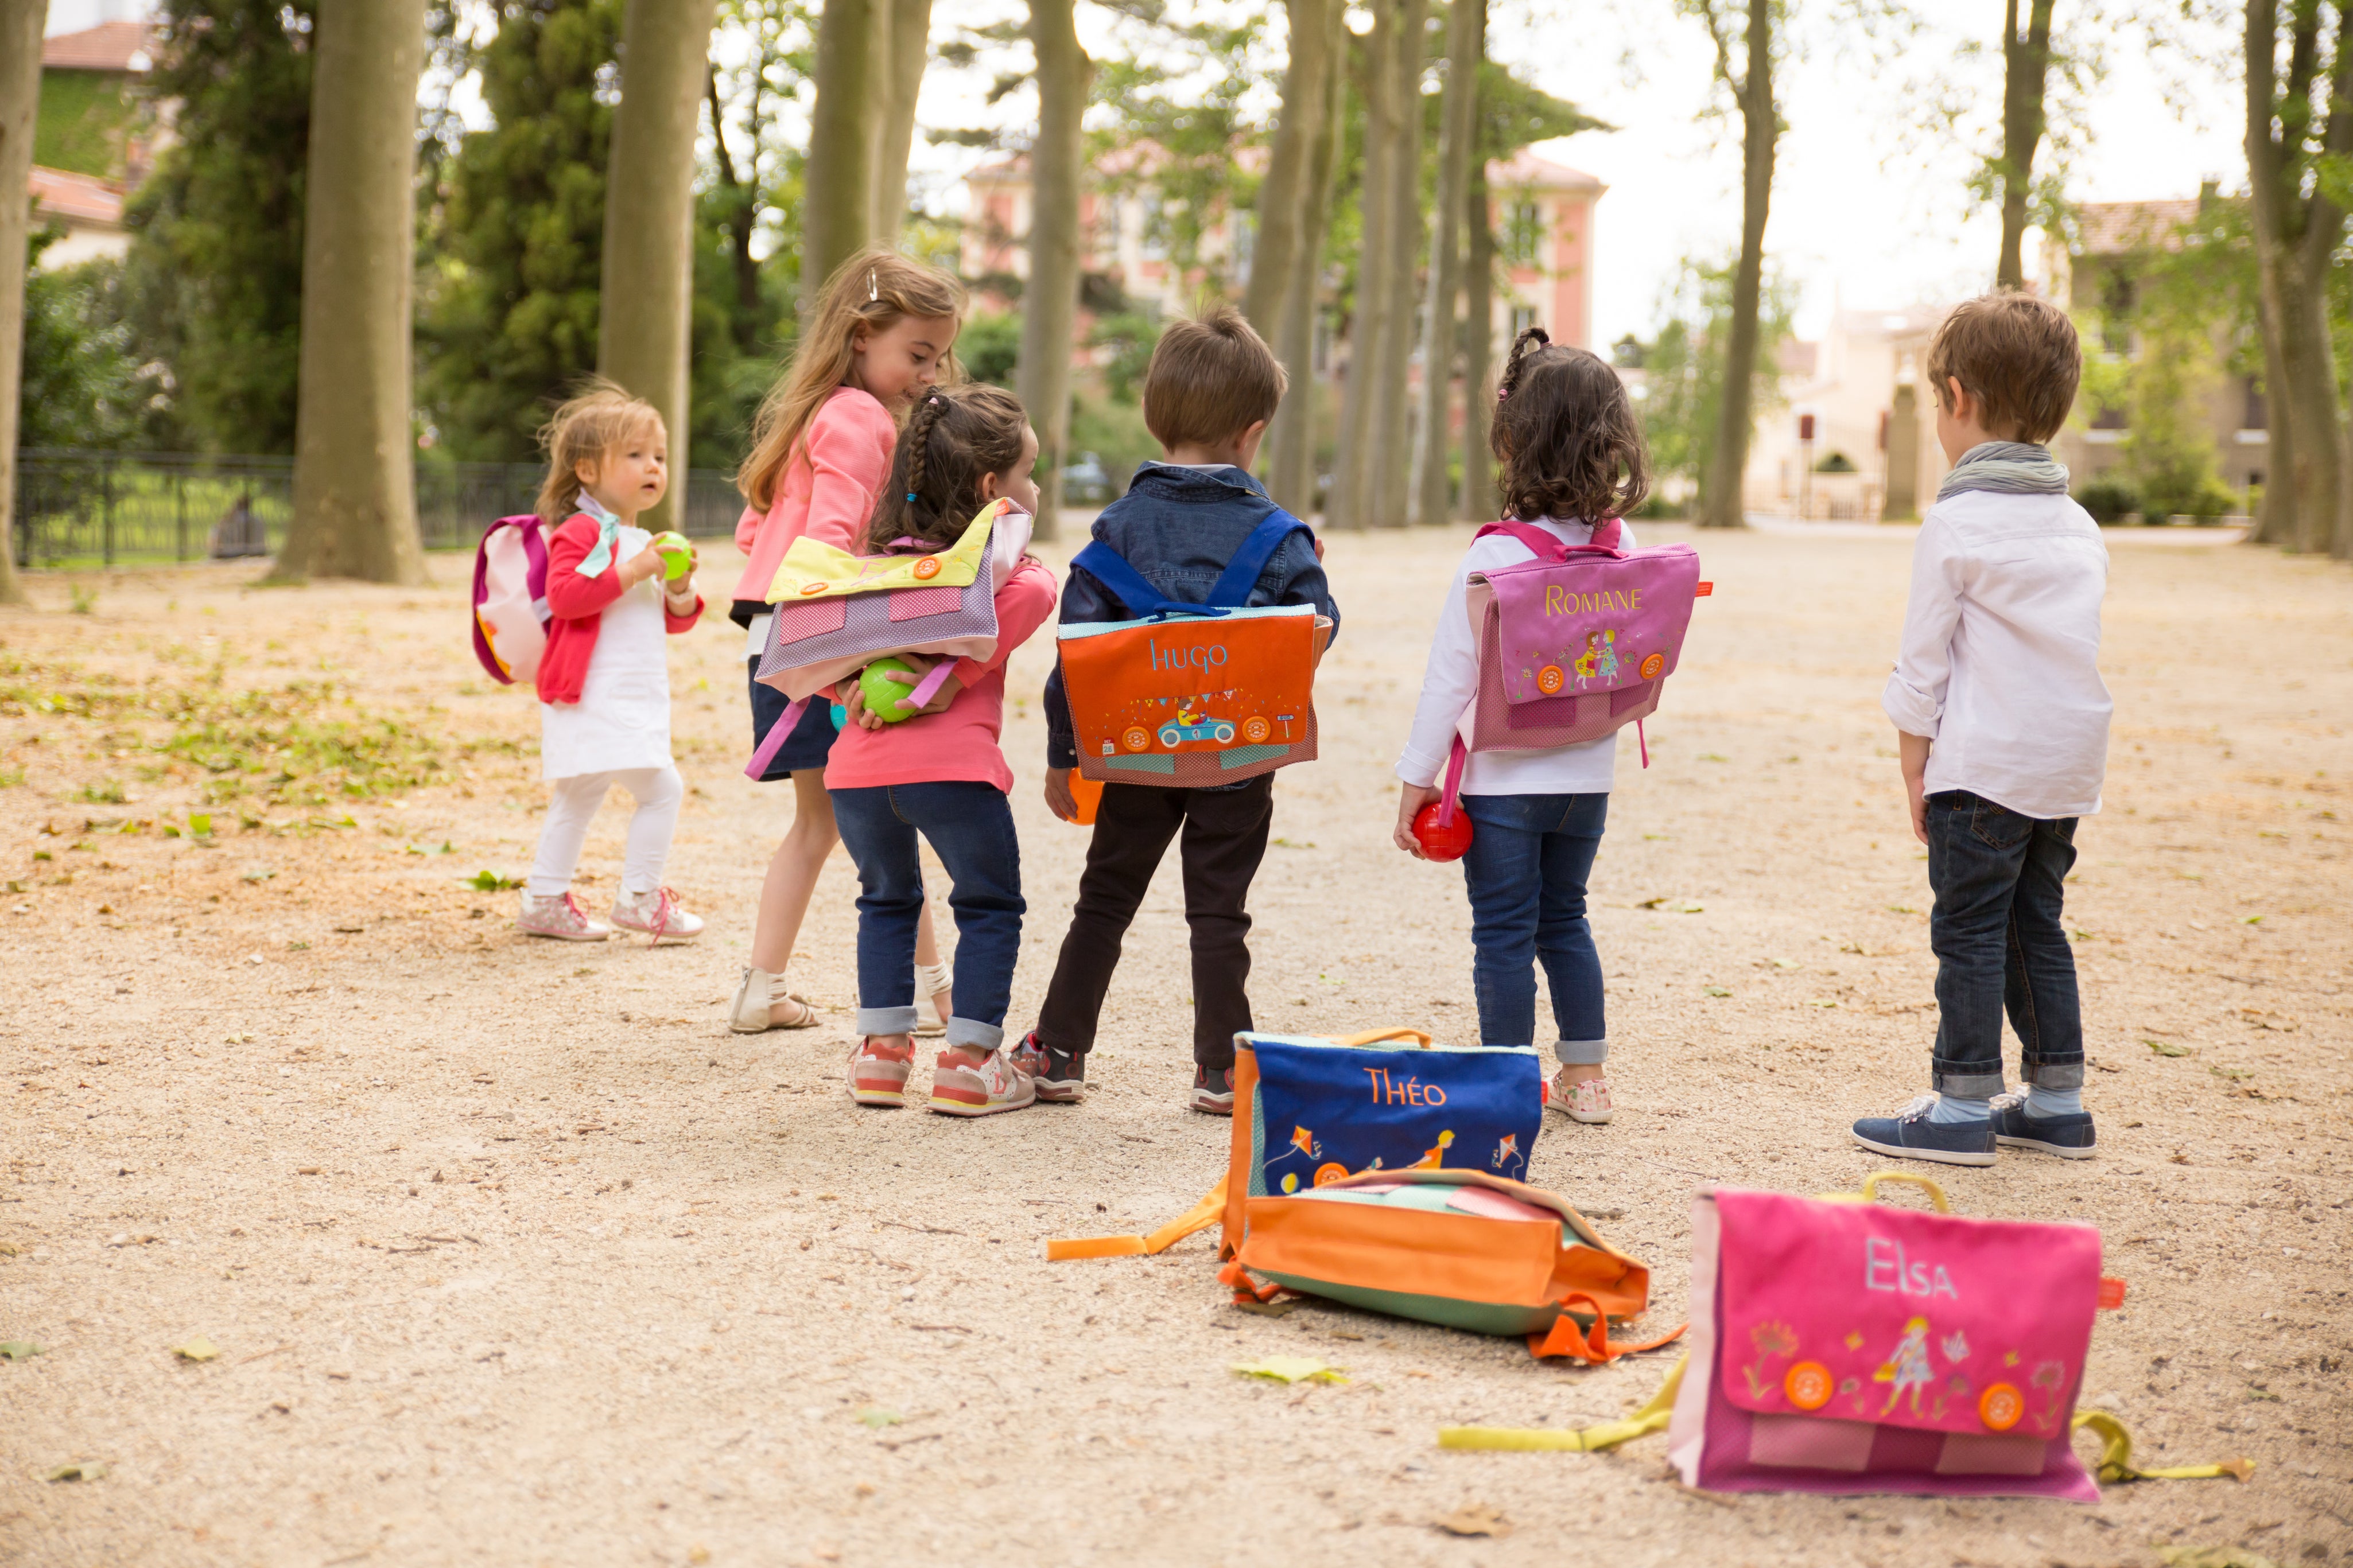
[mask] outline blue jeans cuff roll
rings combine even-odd
[[[857,1027],[861,1035],[867,1037],[882,1037],[912,1034],[919,1022],[917,1008],[912,1002],[906,1005],[871,1007],[862,1005],[857,1010]]]
[[[945,1039],[948,1046],[984,1051],[995,1051],[1002,1047],[1006,1036],[1002,1025],[992,1025],[953,1015],[946,1024]]]

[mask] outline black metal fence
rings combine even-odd
[[[20,448],[10,541],[19,568],[37,569],[272,556],[282,543],[291,511],[291,458],[98,451],[69,448]],[[470,549],[491,520],[530,510],[545,469],[540,465],[435,461],[427,457],[416,465],[419,530],[427,549]],[[695,468],[687,474],[681,531],[697,539],[730,534],[744,504],[725,472]]]

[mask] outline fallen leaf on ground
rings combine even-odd
[[[1318,1359],[1274,1354],[1251,1363],[1234,1363],[1231,1370],[1240,1375],[1293,1384],[1303,1381],[1339,1384],[1348,1381],[1341,1373]]]
[[[1500,1538],[1510,1535],[1514,1528],[1497,1510],[1488,1505],[1473,1503],[1466,1505],[1451,1513],[1430,1521],[1436,1528],[1456,1536],[1480,1536]]]
[[[2141,1042],[2155,1053],[2162,1057],[2172,1058],[2181,1058],[2190,1054],[2188,1048],[2169,1042],[2148,1039],[2145,1039]]]
[[[108,1471],[104,1462],[82,1461],[62,1465],[47,1473],[45,1479],[51,1482],[69,1482],[101,1479]]]
[[[45,1352],[43,1347],[27,1341],[0,1341],[0,1357],[14,1361],[22,1361]]]
[[[1731,996],[1732,993],[1729,989],[1718,986],[1708,986],[1704,989],[1706,994],[1712,997],[1723,998]]]
[[[902,1423],[905,1418],[899,1412],[881,1407],[870,1407],[858,1413],[858,1418],[869,1427],[877,1430]]]
[[[208,1340],[201,1336],[195,1336],[179,1345],[172,1347],[172,1352],[181,1359],[196,1363],[208,1362],[216,1358],[220,1352]]]

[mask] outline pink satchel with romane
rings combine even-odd
[[[1478,534],[1508,533],[1535,552],[1535,560],[1471,574],[1466,605],[1479,651],[1480,687],[1472,706],[1470,750],[1479,752],[1546,749],[1594,741],[1648,716],[1659,704],[1664,681],[1675,669],[1695,598],[1711,593],[1692,547],[1679,543],[1623,552],[1619,521],[1611,518],[1595,529],[1589,544],[1569,547],[1541,528],[1512,521],[1491,524]]]
[[[2071,1424],[2101,1289],[2099,1233],[2086,1226],[1990,1220],[1725,1187],[1694,1200],[1691,1360],[1670,1421],[1670,1457],[1687,1484],[1709,1489],[2040,1496],[2097,1501],[2097,1487],[2070,1447]]]

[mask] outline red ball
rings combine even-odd
[[[1412,830],[1425,855],[1430,860],[1446,862],[1459,859],[1466,853],[1472,840],[1472,826],[1467,815],[1457,806],[1451,823],[1440,821],[1441,804],[1434,802],[1424,806],[1416,816]]]

